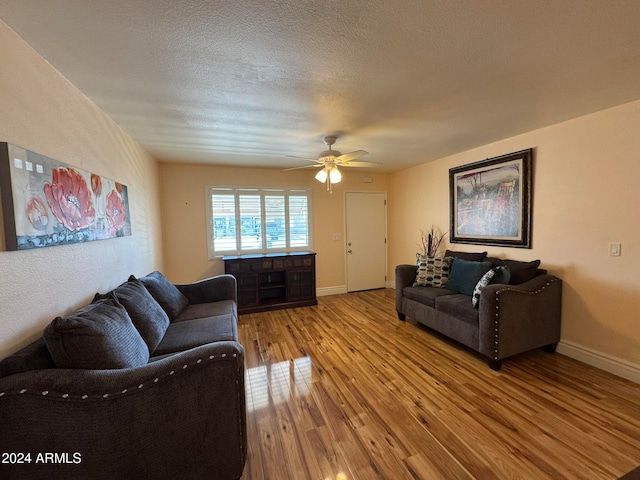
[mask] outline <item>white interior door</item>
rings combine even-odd
[[[385,193],[373,192],[345,192],[345,199],[346,236],[347,292],[380,288],[384,288],[386,281],[386,202]]]

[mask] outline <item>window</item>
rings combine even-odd
[[[207,213],[209,257],[224,255],[294,251],[310,249],[310,191],[305,189],[287,189],[219,187],[207,187]]]

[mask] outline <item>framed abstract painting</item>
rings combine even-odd
[[[531,248],[532,168],[532,160],[533,148],[512,153],[449,169],[450,205],[450,242],[489,245],[509,246],[525,248]]]
[[[42,155],[5,142],[0,142],[0,185],[6,250],[20,250],[78,243],[132,235],[129,208],[128,188],[122,184],[96,174],[79,169]]]

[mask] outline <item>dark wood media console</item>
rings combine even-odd
[[[237,279],[238,314],[304,306],[317,305],[316,291],[315,252],[293,252],[255,255],[224,256],[225,273],[233,275]]]

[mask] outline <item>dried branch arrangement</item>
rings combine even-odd
[[[429,257],[435,257],[447,236],[449,232],[442,232],[439,228],[432,225],[430,230],[421,229],[421,242],[419,245],[422,249],[422,254]]]

